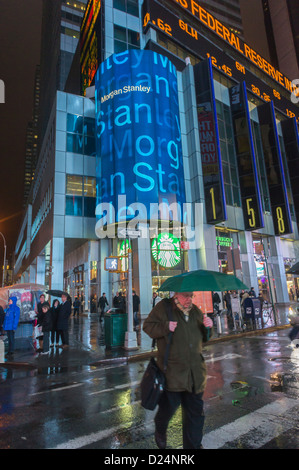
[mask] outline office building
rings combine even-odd
[[[26,207],[27,202],[36,167],[38,154],[38,121],[39,117],[40,95],[40,67],[37,65],[36,69],[34,85],[34,95],[32,120],[28,123],[26,133],[25,156],[24,184],[24,199],[23,206]]]
[[[75,52],[79,41],[80,27],[87,3],[87,0],[82,0],[78,1],[72,0],[43,0],[42,23],[41,60],[41,101],[40,130],[42,139],[46,129],[50,112],[57,90],[64,90],[67,79]]]
[[[208,11],[223,24],[234,32],[234,33],[243,38],[243,29],[241,12],[240,7],[240,0],[224,0],[220,2],[216,0],[205,0],[200,2],[200,4],[204,9]]]
[[[285,273],[299,255],[297,172],[299,163],[298,128],[299,109],[291,100],[291,80],[197,2],[184,0],[136,1],[91,0],[81,26],[81,48],[82,96],[59,90],[53,100],[28,206],[15,250],[16,261],[15,272],[19,279],[40,282],[51,288],[66,289],[72,297],[79,294],[84,300],[84,311],[90,311],[92,298],[105,292],[110,303],[117,290],[127,291],[126,255],[131,246],[133,259],[133,287],[141,296],[141,314],[147,314],[151,307],[152,292],[167,278],[185,271],[202,268],[236,274],[249,287],[262,291],[266,299],[285,304],[289,302],[289,290],[298,281]],[[117,230],[121,224],[138,216],[143,237],[127,239]],[[105,270],[105,260],[112,256],[121,258],[121,268],[112,273]],[[163,210],[171,205],[171,221],[165,229]]]
[[[246,0],[240,0],[241,12],[245,40],[263,56],[284,74],[288,75],[291,80],[299,79],[299,31],[298,27],[299,9],[299,3],[293,0],[253,0],[249,2]]]

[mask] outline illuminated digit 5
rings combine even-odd
[[[285,226],[284,222],[282,209],[281,207],[277,207],[276,209],[276,213],[278,225],[279,233],[284,233],[285,231]]]
[[[249,217],[248,219],[249,223],[249,226],[252,227],[252,228],[256,226],[255,213],[253,208],[249,206],[252,201],[252,198],[248,198],[247,200],[246,198],[247,213]]]

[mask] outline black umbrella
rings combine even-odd
[[[46,294],[56,297],[62,297],[62,295],[68,296],[68,293],[64,292],[66,291],[56,290],[49,290],[45,292],[48,293]]]
[[[299,276],[299,262],[298,262],[292,266],[286,273],[287,274],[298,274]]]

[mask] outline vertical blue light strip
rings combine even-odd
[[[264,219],[261,200],[261,195],[258,178],[256,160],[255,153],[252,130],[250,116],[248,104],[248,99],[247,94],[246,83],[247,82],[243,81],[242,84],[244,95],[244,101],[247,119],[249,135],[250,139],[250,143],[252,158],[254,172],[254,176],[256,187],[259,207],[260,213],[260,219],[262,227],[264,227]]]
[[[226,200],[224,186],[222,163],[220,147],[220,143],[218,123],[215,94],[213,79],[213,70],[212,65],[211,58],[208,58],[209,70],[210,82],[212,99],[213,107],[212,105],[213,110],[215,130],[217,142],[218,157],[218,161],[221,187],[222,199],[224,219],[227,220]]]
[[[286,185],[285,176],[282,158],[280,145],[279,140],[275,113],[273,101],[271,101],[271,109],[273,122],[273,126],[275,137],[278,155],[279,157],[279,161],[283,186],[284,195],[287,213],[290,229],[293,231],[289,204]]]

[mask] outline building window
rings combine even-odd
[[[113,3],[113,7],[116,9],[120,10],[137,17],[139,16],[138,1],[139,0],[114,0]]]
[[[252,132],[255,151],[257,168],[258,177],[259,181],[259,185],[261,192],[261,199],[263,211],[266,212],[271,213],[271,208],[270,199],[267,180],[267,176],[265,166],[261,135],[258,123],[252,120],[251,121]]]
[[[129,49],[140,49],[140,33],[138,32],[115,25],[114,26],[114,53],[119,53]]]
[[[241,207],[240,193],[236,159],[232,124],[231,120],[229,107],[217,100],[216,103],[220,143],[220,148],[223,167],[223,173],[225,192],[226,204]]]
[[[84,216],[87,217],[95,217],[96,199],[96,179],[91,177],[84,177]]]
[[[82,207],[83,199],[83,190],[82,183],[83,179],[82,176],[71,175],[67,175],[66,186],[66,204],[65,213],[66,215],[81,216],[83,215]]]
[[[67,114],[67,151],[69,152],[88,155],[91,156],[95,156],[95,119],[91,118],[84,117],[79,115]]]
[[[66,180],[66,207],[65,214],[68,215],[90,217],[95,217],[96,199],[96,179],[91,177],[86,177],[74,175],[67,175]]]
[[[61,33],[74,38],[77,39],[81,38],[80,37],[80,31],[75,30],[64,26],[61,26]]]

